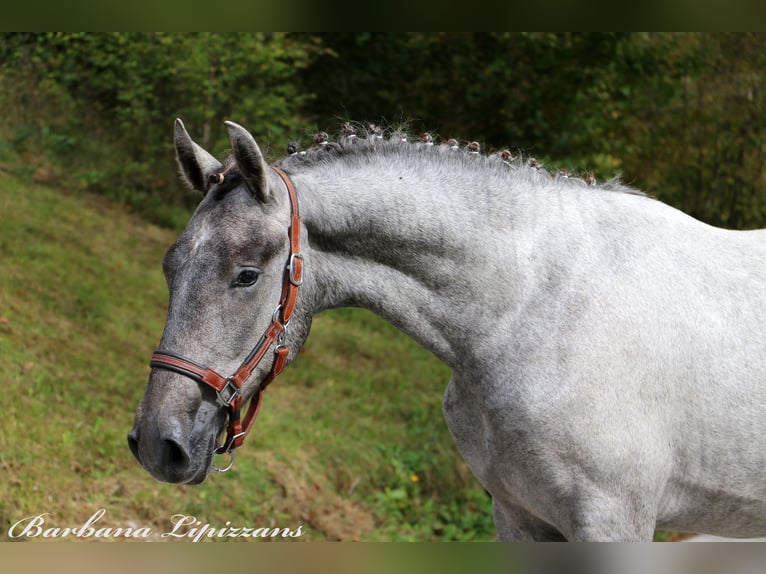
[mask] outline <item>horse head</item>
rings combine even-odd
[[[240,407],[250,399],[257,410],[262,389],[295,354],[308,334],[310,317],[301,317],[291,321],[302,277],[303,257],[297,250],[301,230],[294,190],[285,173],[269,167],[253,137],[243,127],[227,121],[232,150],[231,157],[222,163],[193,141],[180,120],[175,121],[175,149],[182,176],[191,187],[203,194],[203,199],[180,237],[164,256],[163,267],[170,295],[167,319],[144,396],[137,409],[134,425],[127,438],[133,455],[156,479],[168,482],[194,484],[204,481],[213,467],[213,455],[217,452],[232,452],[245,436],[239,418]],[[229,435],[225,444],[218,447],[218,437],[228,424]],[[256,410],[251,408],[245,424],[251,423]]]

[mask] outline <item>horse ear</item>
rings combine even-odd
[[[253,136],[243,127],[233,122],[227,121],[225,123],[229,133],[233,154],[238,168],[251,191],[258,200],[265,202],[269,200],[270,196],[268,184],[268,166]]]
[[[210,176],[223,170],[223,165],[208,152],[192,140],[183,123],[180,119],[176,119],[174,128],[176,156],[183,178],[191,188],[204,194],[208,191],[210,184]]]

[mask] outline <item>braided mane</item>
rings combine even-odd
[[[290,175],[308,167],[339,161],[350,162],[365,161],[374,155],[404,159],[419,154],[431,154],[446,162],[462,162],[466,169],[494,170],[500,173],[512,173],[521,177],[533,178],[537,183],[552,181],[577,188],[592,188],[638,195],[646,195],[640,191],[623,184],[618,176],[599,183],[592,173],[571,174],[566,170],[549,170],[537,159],[519,152],[513,153],[508,149],[493,151],[488,154],[482,153],[480,143],[473,141],[461,144],[453,138],[437,142],[437,138],[426,132],[415,138],[402,128],[386,131],[373,124],[366,125],[345,123],[337,140],[333,142],[325,131],[315,134],[310,146],[303,150],[299,141],[291,141],[287,146],[287,156],[274,163]],[[224,162],[224,173],[236,172],[236,165],[231,157]]]

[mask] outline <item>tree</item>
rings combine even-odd
[[[575,172],[594,171],[603,179],[621,173],[626,181],[710,223],[732,227],[766,226],[766,183],[764,176],[764,85],[766,70],[766,36],[760,34],[536,33],[337,33],[320,35],[328,50],[300,75],[307,91],[321,93],[321,98],[307,102],[306,112],[323,128],[342,119],[409,121],[412,131],[437,131],[440,136],[482,141],[485,149],[511,147]]]
[[[219,152],[227,147],[222,121],[229,118],[246,124],[260,133],[283,139],[299,131],[302,124],[300,108],[313,95],[300,90],[292,78],[295,72],[308,65],[321,46],[310,37],[298,39],[284,34],[53,33],[25,34],[5,34],[2,38],[0,77],[6,86],[23,84],[39,104],[30,109],[27,102],[16,100],[25,109],[27,126],[16,125],[17,132],[37,131],[36,140],[50,139],[52,132],[72,143],[65,152],[72,173],[87,173],[90,187],[127,200],[132,205],[154,197],[153,206],[171,197],[173,176],[172,121],[179,115],[208,147]],[[67,105],[47,109],[53,93]],[[57,110],[65,109],[68,117],[62,119]]]

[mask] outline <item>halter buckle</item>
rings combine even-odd
[[[234,446],[237,440],[245,436],[247,431],[242,431],[238,433],[230,436],[227,436],[227,440],[222,444],[218,446],[213,450],[214,454],[233,454],[237,447],[238,446]]]
[[[224,407],[231,408],[232,403],[241,392],[234,382],[232,378],[228,378],[224,387],[220,391],[216,391],[217,397],[217,403]]]
[[[297,287],[301,286],[303,282],[303,262],[304,258],[301,253],[291,253],[288,265],[288,278],[291,284]],[[300,260],[300,269],[297,271],[296,265],[296,260]]]

